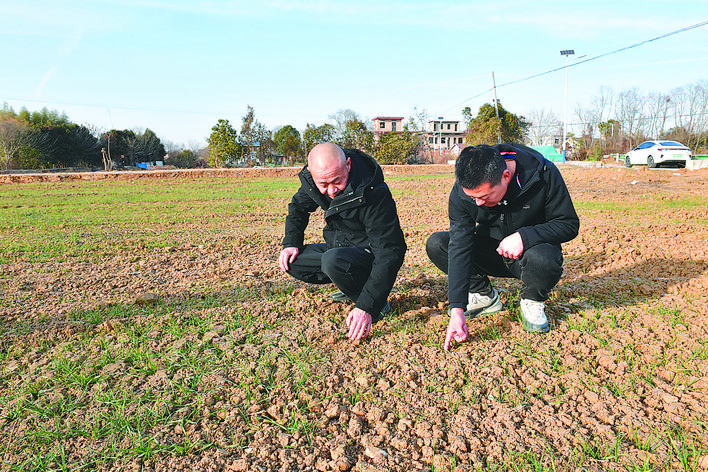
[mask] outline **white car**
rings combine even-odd
[[[644,142],[625,154],[625,163],[626,167],[631,167],[634,165],[646,165],[650,168],[654,168],[661,164],[668,163],[677,164],[685,167],[687,162],[693,158],[690,148],[678,142],[677,141],[648,141]]]

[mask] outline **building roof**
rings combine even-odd
[[[394,117],[380,116],[372,119],[372,121],[375,120],[402,120],[405,118],[403,117]]]

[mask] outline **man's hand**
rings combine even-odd
[[[348,336],[351,341],[358,341],[368,336],[371,332],[372,320],[372,316],[368,313],[358,308],[354,308],[347,316],[346,323],[349,328]]]
[[[278,261],[280,269],[285,272],[289,270],[289,266],[295,259],[299,253],[299,249],[296,247],[287,247],[282,250],[279,256]]]
[[[445,341],[444,346],[445,351],[449,351],[450,344],[452,339],[459,343],[464,341],[467,339],[468,331],[466,323],[466,318],[464,314],[464,310],[461,308],[452,308]]]
[[[523,242],[521,237],[519,233],[515,232],[502,240],[499,245],[497,249],[497,253],[505,257],[512,259],[518,259],[522,254],[524,250]]]

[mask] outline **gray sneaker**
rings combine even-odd
[[[549,331],[549,324],[545,312],[545,306],[544,302],[540,302],[527,299],[520,299],[520,305],[522,317],[522,325],[525,330],[532,332],[536,332],[545,333]]]
[[[385,315],[389,313],[391,311],[391,307],[389,302],[387,301],[385,306],[384,306],[379,314],[375,316],[372,316],[372,324],[374,324],[383,319]]]
[[[503,304],[501,303],[498,291],[494,288],[491,296],[482,295],[478,293],[469,293],[468,304],[466,308],[465,315],[468,318],[473,318],[483,314],[490,314],[499,311],[503,308]]]
[[[340,302],[351,301],[343,292],[339,291],[338,291],[331,294],[330,297],[331,300],[336,302]]]

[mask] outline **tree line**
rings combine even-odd
[[[650,92],[645,94],[635,87],[615,94],[610,88],[602,87],[597,95],[593,96],[588,107],[576,106],[573,125],[574,132],[568,132],[568,160],[599,159],[611,153],[624,153],[644,141],[652,139],[675,140],[687,145],[696,153],[708,153],[708,81],[703,81],[676,88],[668,93]],[[370,153],[383,164],[430,162],[432,154],[425,130],[429,120],[426,112],[414,113],[404,125],[402,133],[383,134],[377,141],[369,126],[363,122],[357,113],[349,109],[340,110],[328,117],[333,124],[316,125],[308,123],[302,134],[290,125],[280,128],[270,137],[267,132],[259,134],[260,142],[247,141],[244,132],[252,119],[253,108],[249,107],[240,134],[233,129],[227,120],[219,120],[210,137],[210,165],[245,165],[272,162],[292,163],[302,161],[312,147],[321,142],[335,142],[344,147],[355,147]],[[520,142],[529,145],[550,145],[562,149],[563,123],[552,111],[534,110],[527,116],[511,113],[498,101],[480,105],[475,114],[469,106],[462,110],[465,144],[495,144],[499,142]],[[269,162],[268,155],[275,157]]]
[[[115,167],[135,166],[139,162],[163,161],[166,154],[164,146],[155,133],[148,129],[143,131],[127,130],[112,130],[100,133],[83,125],[73,124],[65,114],[44,108],[30,113],[25,107],[17,113],[5,103],[0,113],[0,169],[28,169],[84,167],[109,169]]]
[[[591,99],[588,106],[576,106],[574,121],[570,126],[575,131],[568,133],[569,149],[569,158],[578,160],[595,159],[614,153],[624,153],[644,141],[657,139],[678,141],[689,147],[697,154],[708,154],[708,80],[702,80],[695,83],[675,88],[668,92],[643,92],[636,86],[616,93],[611,88],[603,87]],[[528,116],[529,128],[527,138],[532,145],[553,144],[554,138],[562,134],[563,123],[554,113],[541,109],[532,111]]]
[[[17,113],[5,103],[0,113],[0,170],[15,168],[100,167],[106,168],[133,166],[140,162],[160,161],[179,168],[267,165],[293,165],[303,162],[312,147],[321,142],[334,142],[342,146],[362,149],[384,164],[424,163],[432,161],[433,153],[425,131],[430,121],[426,111],[416,112],[405,122],[401,132],[382,134],[376,139],[371,127],[352,109],[341,109],[327,116],[330,122],[319,125],[308,123],[302,133],[290,124],[271,130],[256,119],[254,107],[248,106],[237,130],[227,119],[219,119],[212,128],[205,150],[194,144],[189,150],[162,141],[150,130],[113,130],[102,132],[71,122],[65,114],[45,109],[31,113],[24,108]],[[688,146],[697,154],[708,152],[708,81],[704,80],[663,93],[655,92],[644,93],[635,87],[617,93],[603,86],[586,107],[577,106],[568,139],[568,160],[598,159],[610,153],[623,153],[647,139],[676,140]],[[465,143],[469,145],[514,141],[532,145],[551,145],[562,148],[563,122],[551,111],[535,109],[527,116],[512,113],[497,102],[482,104],[475,114],[468,106],[462,110]]]
[[[428,143],[422,138],[423,132],[422,124],[411,117],[400,133],[383,134],[377,141],[373,132],[357,113],[350,109],[339,110],[328,117],[334,124],[328,123],[318,125],[307,123],[302,133],[291,125],[285,125],[272,132],[255,119],[254,107],[248,106],[239,131],[226,119],[219,119],[207,140],[209,152],[208,163],[213,167],[282,164],[290,165],[303,162],[309,152],[316,144],[324,142],[334,142],[345,148],[358,148],[376,157],[378,161],[384,164],[397,164],[413,162],[420,159]]]

